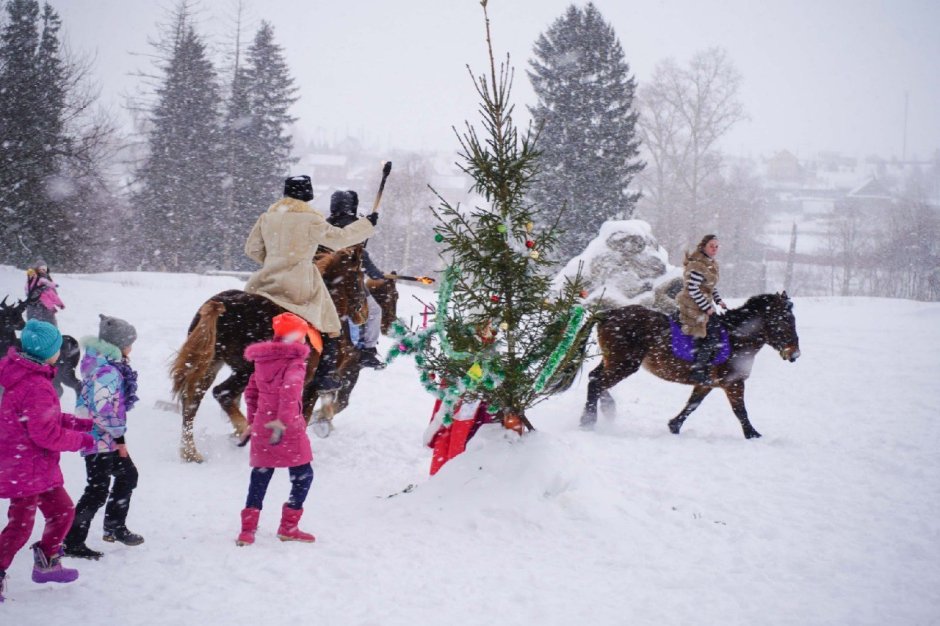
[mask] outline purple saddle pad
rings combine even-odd
[[[694,357],[695,337],[682,333],[680,324],[675,320],[670,317],[671,337],[671,345],[674,355],[679,359],[690,362],[694,362]],[[720,344],[711,362],[714,365],[719,365],[727,361],[731,353],[731,349],[727,330],[721,327],[720,332]]]

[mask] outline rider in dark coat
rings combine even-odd
[[[366,290],[368,317],[364,325],[355,325],[350,321],[350,330],[353,342],[360,351],[359,363],[363,366],[381,370],[387,365],[379,359],[377,352],[377,344],[380,333],[381,317],[381,308],[377,302],[370,293]],[[326,221],[334,226],[342,227],[357,220],[358,195],[355,191],[349,190],[344,191],[338,190],[331,195],[330,214]],[[383,280],[385,275],[372,260],[367,250],[363,247],[362,262],[363,270],[369,278],[376,280]]]

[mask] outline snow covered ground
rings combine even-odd
[[[659,381],[642,372],[613,390],[620,413],[613,421],[601,417],[595,433],[577,429],[585,383],[539,406],[531,416],[539,431],[518,440],[495,427],[482,430],[465,454],[428,480],[429,451],[420,444],[431,406],[408,359],[401,359],[382,372],[365,371],[348,410],[337,417],[334,436],[314,440],[316,477],[302,525],[319,537],[314,545],[282,543],[273,537],[288,484],[285,471],[272,480],[256,545],[238,549],[234,544],[248,481],[247,451],[234,447],[216,403],[207,400],[197,418],[197,443],[209,462],[193,466],[178,461],[179,417],[154,406],[170,397],[166,367],[199,303],[219,290],[241,286],[235,278],[130,273],[56,276],[68,308],[59,316],[62,329],[75,337],[96,332],[99,311],[135,323],[140,335],[132,357],[140,371],[140,404],[130,415],[128,445],[141,473],[128,524],[147,539],[135,549],[99,541],[100,513],[88,544],[107,553],[100,562],[77,561],[81,578],[70,586],[38,586],[29,581],[30,554],[21,551],[9,572],[8,602],[0,606],[2,624],[409,624],[928,624],[940,622],[940,383],[940,305],[891,300],[797,298],[795,307],[803,357],[791,365],[768,349],[759,354],[748,390],[748,408],[763,440],[745,441],[724,397],[714,393],[688,421],[680,437],[670,435],[664,423],[680,409],[689,389]],[[84,470],[78,454],[66,454],[62,465],[74,499],[83,488]],[[0,266],[0,295],[22,293],[23,272]],[[401,304],[406,315],[418,306],[405,286]]]

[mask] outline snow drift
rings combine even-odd
[[[129,414],[127,442],[141,475],[127,523],[147,541],[134,549],[100,542],[100,513],[88,543],[106,554],[100,562],[76,562],[82,577],[69,586],[40,586],[29,581],[30,555],[20,551],[9,572],[8,602],[0,606],[1,623],[246,624],[313,623],[328,624],[650,624],[928,624],[940,620],[940,472],[938,406],[940,402],[940,305],[879,299],[797,298],[795,312],[804,355],[797,364],[784,363],[769,349],[759,353],[748,387],[748,407],[763,439],[746,442],[725,398],[714,392],[689,419],[680,437],[669,434],[665,422],[679,411],[690,389],[661,381],[642,371],[612,390],[620,408],[616,419],[601,418],[594,433],[577,429],[587,381],[537,407],[530,416],[539,431],[519,439],[497,427],[484,427],[462,455],[428,480],[429,451],[420,444],[432,405],[408,359],[398,359],[384,371],[364,371],[349,409],[336,417],[336,432],[328,439],[313,439],[315,479],[304,520],[317,544],[282,544],[275,537],[280,505],[289,488],[286,472],[274,475],[254,547],[234,547],[248,482],[247,450],[235,448],[222,414],[210,397],[196,419],[196,438],[208,463],[188,466],[177,459],[181,417],[152,407],[169,397],[168,362],[199,305],[212,293],[241,286],[235,278],[139,273],[55,276],[68,308],[59,317],[61,329],[75,337],[96,332],[98,312],[129,319],[140,331],[133,358],[140,371],[140,404]],[[78,455],[64,455],[66,486],[75,500],[84,486],[84,467]],[[22,293],[23,272],[0,266],[0,295]],[[402,316],[418,312],[409,287],[402,286]]]

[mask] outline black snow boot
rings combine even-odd
[[[385,363],[379,359],[376,347],[370,348],[362,348],[360,351],[359,362],[362,367],[367,367],[379,370],[386,368],[386,363]]]
[[[76,558],[82,558],[92,560],[99,560],[103,555],[103,553],[89,548],[83,543],[76,544],[63,544],[63,552],[64,556]]]
[[[714,384],[710,377],[710,362],[712,358],[713,348],[710,338],[707,337],[696,340],[694,359],[690,377],[697,385],[710,386]]]
[[[137,546],[145,542],[142,536],[130,531],[124,526],[112,529],[105,529],[103,539],[106,542],[113,543],[118,542],[128,546]]]

